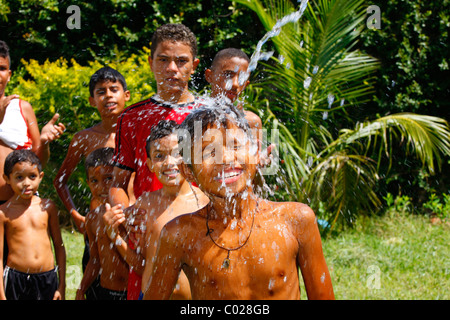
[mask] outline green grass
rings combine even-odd
[[[339,235],[323,239],[323,249],[332,278],[336,299],[345,300],[385,299],[394,300],[418,299],[423,300],[435,299],[446,300],[450,299],[450,252],[449,248],[450,238],[450,228],[448,224],[432,225],[427,217],[408,214],[391,213],[381,217],[364,218],[357,222],[354,228],[341,233]],[[79,233],[63,230],[63,235],[67,256],[67,278],[66,299],[71,300],[75,297],[76,289],[80,282],[82,274],[81,263],[84,247],[83,237]],[[306,299],[306,293],[302,287],[302,299]]]
[[[348,300],[381,299],[398,300],[413,299],[428,300],[433,299],[446,300],[450,298],[450,252],[449,248],[450,238],[450,228],[448,224],[432,225],[429,221],[428,217],[409,214],[391,213],[381,217],[365,218],[357,223],[355,227],[336,236],[323,239],[324,253],[332,278],[336,299]],[[302,298],[307,296],[303,293]]]
[[[82,277],[82,267],[81,263],[84,250],[84,238],[80,233],[66,229],[62,229],[62,235],[66,251],[66,300],[75,300],[76,291],[81,281]]]

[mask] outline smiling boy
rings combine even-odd
[[[119,211],[111,210],[104,215],[104,219],[111,228],[109,232],[112,241],[119,244],[117,246],[122,255],[138,274],[142,275],[143,285],[141,291],[145,292],[150,270],[145,262],[153,259],[160,231],[167,222],[181,215],[195,211],[205,206],[210,201],[199,189],[189,184],[181,174],[178,167],[181,159],[178,148],[178,138],[176,131],[179,126],[174,120],[165,121],[161,120],[152,130],[146,144],[147,157],[147,165],[162,184],[162,188],[153,192],[147,192],[141,195],[133,206],[128,207],[124,211],[142,210],[146,212],[146,230],[136,252],[131,252],[125,241],[123,242],[117,226],[124,221],[125,215]],[[181,271],[176,290],[171,294],[171,299],[190,299],[190,293],[189,284],[185,275]]]
[[[89,103],[98,110],[102,120],[97,124],[91,127],[78,132],[74,136],[70,144],[65,158],[54,180],[54,185],[58,194],[66,208],[74,220],[75,224],[80,232],[84,233],[84,226],[85,218],[78,211],[74,203],[69,190],[68,181],[80,161],[96,149],[107,147],[114,148],[117,119],[126,106],[126,102],[130,100],[130,93],[127,89],[126,81],[121,73],[109,67],[103,67],[95,72],[90,79],[89,88],[90,95],[89,99]],[[95,202],[90,207],[91,210],[96,207]]]
[[[328,269],[323,255],[320,237],[314,212],[305,204],[290,202],[272,202],[261,198],[253,192],[251,181],[254,177],[259,155],[249,132],[248,125],[233,107],[220,109],[202,108],[193,111],[181,125],[189,134],[181,137],[191,144],[191,159],[195,144],[200,143],[203,155],[201,163],[183,163],[180,167],[185,177],[196,184],[210,199],[209,205],[193,214],[182,216],[168,223],[162,231],[154,261],[150,267],[152,271],[146,299],[168,299],[181,269],[185,272],[189,280],[193,299],[300,299],[298,267],[301,271],[309,299],[333,299],[334,295]],[[202,124],[202,137],[195,136],[193,127],[196,122]],[[235,131],[231,142],[224,139],[230,129]],[[222,135],[212,134],[218,130]]]

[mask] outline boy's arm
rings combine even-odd
[[[168,232],[169,224],[162,230],[155,256],[153,262],[150,258],[146,263],[146,268],[149,268],[151,274],[147,283],[142,282],[142,291],[144,295],[144,300],[168,300],[172,293],[177,282],[179,274],[182,268],[182,251],[180,250],[181,246],[177,246],[176,243],[177,239],[171,236],[171,232]]]
[[[3,273],[3,267],[4,243],[4,214],[1,210],[0,213],[0,300],[6,300],[5,291],[4,292]]]
[[[27,123],[28,130],[32,143],[32,150],[39,158],[44,168],[46,164],[49,156],[46,148],[42,148],[41,145],[40,134],[37,119],[30,103],[24,100],[20,100],[20,104],[23,115]]]
[[[311,208],[305,205],[301,205],[296,209],[300,211],[299,227],[301,230],[297,233],[297,237],[299,245],[299,249],[297,257],[297,263],[300,267],[304,282],[307,294],[309,300],[326,299],[334,299],[334,294],[330,275],[323,253],[321,239],[317,224],[315,215]]]
[[[57,112],[52,118],[42,129],[40,136],[40,145],[41,149],[38,151],[41,155],[43,163],[43,166],[46,164],[50,156],[50,152],[49,143],[61,137],[65,130],[65,125],[61,123],[56,124],[59,117],[59,115]]]
[[[108,204],[105,204],[106,210],[103,216],[103,220],[107,228],[106,230],[107,234],[111,241],[115,246],[121,256],[122,256],[129,266],[133,267],[133,269],[138,275],[142,275],[144,268],[144,259],[143,255],[130,247],[125,239],[121,235],[119,229],[126,220],[124,212],[119,205],[112,207]],[[129,207],[124,210],[126,211],[133,210],[133,207]]]
[[[76,300],[84,300],[86,291],[97,277],[100,271],[100,261],[97,243],[95,235],[92,232],[90,226],[91,222],[90,218],[92,213],[89,213],[86,217],[86,233],[88,237],[89,243],[90,253],[89,260],[84,272],[82,280],[78,289],[76,293]]]
[[[127,189],[132,173],[132,171],[124,169],[118,167],[114,167],[113,175],[114,179],[113,183],[109,191],[109,200],[112,206],[120,204],[125,208],[129,206],[129,198],[127,193]]]
[[[65,300],[65,293],[66,261],[66,254],[64,244],[62,238],[59,221],[59,214],[58,210],[56,206],[52,201],[48,200],[49,202],[48,208],[49,218],[49,223],[50,233],[53,243],[58,270],[59,276],[59,286],[57,291],[55,294],[55,300]]]
[[[21,99],[20,104],[21,102],[22,111],[27,122],[29,132],[31,137],[32,143],[32,150],[39,158],[41,162],[43,167],[45,167],[48,161],[50,155],[49,142],[50,142],[60,137],[65,130],[65,126],[61,123],[57,125],[55,124],[58,118],[59,118],[59,114],[55,114],[51,120],[44,126],[41,133],[40,133],[36,116],[34,112],[30,103]]]
[[[150,229],[151,230],[147,230],[146,239],[144,245],[145,251],[144,256],[145,254],[145,261],[146,261],[144,269],[142,276],[142,293],[144,290],[147,286],[152,272],[152,266],[151,260],[155,257],[155,253],[157,250],[158,242],[160,235],[161,229],[161,225],[160,227],[156,220]]]
[[[81,160],[84,153],[82,149],[84,144],[82,142],[79,134],[75,134],[75,135],[70,144],[68,149],[67,154],[53,182],[55,188],[59,196],[65,207],[68,211],[72,217],[78,229],[81,233],[85,233],[84,222],[85,224],[85,219],[77,210],[70,193],[67,183],[70,177],[76,168],[78,164]]]

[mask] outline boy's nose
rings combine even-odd
[[[167,69],[170,71],[177,71],[178,69],[176,62],[173,60],[171,60],[168,65]]]
[[[226,164],[232,163],[235,161],[236,157],[236,153],[233,149],[225,148],[224,147],[223,154],[223,163]]]
[[[237,75],[233,77],[232,80],[232,88],[234,88],[235,89],[239,87],[239,78]]]

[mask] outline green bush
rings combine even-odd
[[[23,68],[13,74],[12,82],[8,85],[6,94],[19,94],[21,98],[30,102],[35,112],[41,128],[56,112],[60,114],[60,121],[66,125],[66,133],[51,145],[51,156],[45,172],[45,178],[40,189],[42,196],[58,200],[52,181],[65,157],[70,142],[76,132],[92,126],[100,121],[100,117],[96,109],[89,104],[89,80],[93,73],[103,66],[99,61],[91,62],[86,66],[79,65],[73,58],[69,63],[64,57],[52,62],[47,60],[42,65],[35,60],[21,61]],[[144,46],[139,55],[133,54],[126,58],[118,52],[113,60],[104,63],[124,74],[128,88],[131,93],[130,105],[152,95],[156,90],[155,82],[147,60],[150,50]],[[79,169],[75,172],[70,181],[72,193],[75,202],[83,212],[88,209],[88,190],[84,175],[82,164]]]

